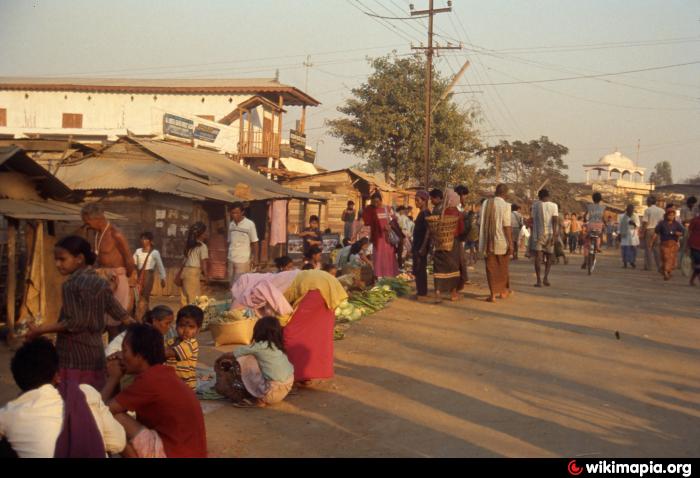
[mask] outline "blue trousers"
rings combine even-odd
[[[636,260],[637,246],[621,246],[622,259],[624,264],[634,264]]]

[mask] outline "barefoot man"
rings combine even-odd
[[[89,204],[83,208],[81,212],[84,226],[95,231],[95,237],[92,245],[97,256],[96,268],[107,275],[108,279],[112,285],[115,297],[125,310],[130,310],[131,304],[130,285],[135,285],[135,266],[132,254],[123,232],[108,221],[101,206],[97,204]],[[118,326],[108,326],[108,331],[111,339],[118,334]]]
[[[511,295],[509,280],[509,265],[510,257],[513,252],[513,243],[511,221],[511,207],[505,200],[508,193],[508,187],[504,184],[499,184],[496,188],[495,197],[483,202],[480,228],[479,249],[485,256],[487,280],[490,288],[490,296],[487,300],[494,303],[497,296],[504,299]]]
[[[548,279],[551,268],[554,252],[554,239],[558,234],[558,206],[553,202],[551,202],[549,193],[546,189],[542,189],[538,193],[539,200],[534,201],[532,207],[532,213],[533,227],[531,239],[532,249],[536,252],[535,261],[535,269],[537,281],[534,287],[551,286]],[[545,271],[543,281],[541,278],[541,263],[545,260]]]

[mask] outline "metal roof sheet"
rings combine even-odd
[[[22,149],[14,146],[0,147],[0,169],[5,169],[18,172],[30,177],[39,183],[40,194],[44,197],[52,197],[58,199],[69,199],[72,194],[71,189],[25,153]]]
[[[244,167],[227,157],[216,152],[196,148],[171,142],[137,138],[130,138],[134,141],[171,164],[198,175],[204,173],[209,181],[213,184],[221,184],[233,189],[237,184],[242,183],[248,186],[254,199],[268,199],[289,197],[294,198],[322,200],[323,198],[284,187],[249,169]]]
[[[45,201],[31,200],[0,199],[0,214],[17,219],[36,219],[62,221],[81,221],[81,206],[49,200]],[[117,221],[127,219],[120,215],[111,213],[104,213],[108,219]]]
[[[0,77],[0,90],[61,91],[131,92],[135,93],[216,94],[231,94],[282,93],[287,104],[295,106],[303,105],[317,106],[321,103],[296,87],[280,83],[274,79],[264,78],[210,79],[141,79],[119,78],[74,78],[8,77]]]

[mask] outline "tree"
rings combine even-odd
[[[684,181],[685,184],[689,184],[700,185],[700,173],[697,174],[697,175],[686,178]]]
[[[511,143],[507,141],[501,141],[498,145],[490,147],[482,151],[486,164],[486,168],[480,171],[481,175],[490,178],[496,178],[496,164],[500,159],[500,178],[501,182],[508,184],[516,197],[529,203],[535,199],[539,190],[543,188],[547,188],[555,201],[562,200],[569,195],[570,188],[567,175],[563,172],[569,168],[562,159],[569,151],[567,147],[551,142],[548,137],[543,136],[539,139],[527,142],[515,141]]]
[[[368,60],[374,70],[365,83],[352,90],[352,97],[337,109],[346,117],[327,121],[331,135],[342,139],[341,151],[366,158],[365,170],[369,172],[383,172],[388,183],[393,174],[395,184],[401,186],[413,180],[421,182],[424,175],[423,157],[425,61],[420,55],[401,58],[394,53],[383,57]],[[431,152],[430,165],[432,185],[437,187],[464,182],[470,183],[475,178],[475,167],[466,163],[480,146],[474,126],[476,119],[475,111],[461,111],[449,96],[434,107],[431,134]],[[449,82],[434,71],[433,76],[433,97],[435,102],[445,90]]]
[[[653,171],[650,176],[650,182],[656,185],[661,186],[666,185],[673,184],[672,175],[672,170],[671,165],[668,161],[664,161],[656,164]]]

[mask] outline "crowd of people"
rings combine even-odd
[[[498,184],[493,195],[471,204],[467,186],[415,192],[416,219],[409,208],[386,206],[379,190],[373,193],[369,204],[356,213],[352,201],[343,213],[344,243],[327,258],[322,254],[319,218],[313,216],[303,233],[305,261],[300,271],[287,255],[275,259],[276,273],[254,272],[259,261],[255,225],[245,217],[243,204],[235,203],[230,210],[228,272],[231,288],[231,311],[256,315],[251,344],[219,357],[215,364],[216,391],[240,407],[259,407],[280,403],[297,386],[333,377],[333,334],[336,308],[349,296],[340,281],[350,276],[355,286],[404,273],[415,280],[417,301],[459,300],[478,256],[484,260],[490,303],[512,295],[509,267],[522,250],[534,263],[537,287],[550,287],[551,267],[560,259],[581,250],[585,267],[588,253],[601,250],[604,235],[609,248],[621,245],[622,266],[636,268],[637,247],[645,248],[645,270],[654,266],[668,281],[680,258],[692,261],[691,286],[700,275],[700,217],[696,198],[690,197],[677,214],[672,204],[661,210],[652,195],[641,218],[632,204],[616,219],[607,214],[600,193],[594,193],[584,212],[562,213],[545,188],[527,211],[509,201],[508,185]],[[96,233],[93,245],[80,235],[64,237],[55,244],[55,264],[63,276],[61,316],[56,324],[29,325],[25,343],[12,358],[11,371],[22,394],[0,410],[0,455],[27,457],[104,457],[113,453],[126,457],[207,457],[206,432],[202,411],[196,396],[200,333],[205,318],[201,309],[191,304],[201,293],[201,280],[207,280],[208,260],[206,225],[197,222],[189,228],[181,265],[174,281],[181,289],[181,308],[176,312],[165,306],[150,307],[150,296],[157,273],[163,286],[166,278],[164,264],[149,232],[140,235],[140,247],[132,254],[123,232],[106,219],[99,206],[91,205],[83,209],[83,222]],[[428,297],[428,276],[432,265],[435,296]],[[56,334],[55,344],[43,336]]]
[[[572,254],[580,253],[582,258],[581,269],[587,269],[590,252],[601,253],[604,245],[608,250],[620,249],[622,267],[637,268],[637,248],[644,248],[644,270],[650,270],[654,260],[656,269],[668,280],[680,261],[687,260],[693,268],[689,284],[694,285],[700,273],[700,258],[697,219],[698,213],[697,198],[689,197],[678,213],[672,204],[667,205],[665,210],[658,207],[654,196],[649,196],[644,214],[639,217],[633,204],[628,204],[623,214],[616,215],[605,206],[601,192],[593,193],[590,201],[578,211],[563,212],[545,188],[541,190],[526,212],[521,204],[509,203],[508,186],[499,183],[492,196],[470,203],[469,189],[463,185],[445,190],[418,191],[415,196],[416,218],[410,214],[411,208],[400,206],[395,209],[384,204],[378,191],[372,195],[370,204],[356,214],[354,202],[350,202],[342,217],[346,239],[338,264],[342,268],[350,257],[358,257],[364,266],[370,267],[375,277],[395,277],[398,272],[408,273],[407,263],[411,263],[418,301],[434,300],[439,303],[445,296],[454,301],[460,299],[459,291],[469,282],[468,273],[479,257],[483,258],[490,291],[488,302],[511,295],[508,265],[511,260],[518,260],[522,253],[533,260],[536,279],[535,287],[549,287],[552,265],[562,262],[567,265]],[[435,298],[428,298],[428,271],[432,264]]]

